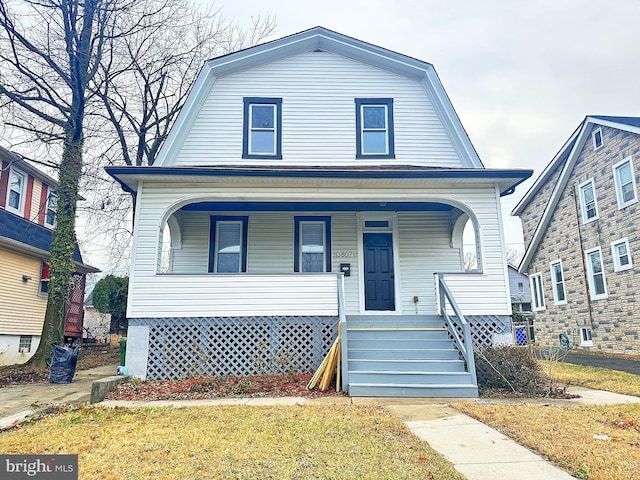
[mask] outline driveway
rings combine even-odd
[[[564,362],[580,365],[604,368],[626,372],[638,375],[640,375],[640,361],[636,360],[610,357],[605,356],[575,353],[567,353]]]

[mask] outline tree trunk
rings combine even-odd
[[[64,337],[64,331],[66,311],[70,288],[70,280],[75,269],[73,261],[73,255],[76,243],[75,227],[76,209],[79,182],[82,172],[82,136],[78,136],[74,129],[70,127],[66,131],[62,160],[59,171],[59,182],[56,192],[58,196],[57,203],[56,225],[53,232],[50,250],[51,257],[50,264],[50,281],[47,305],[40,343],[35,353],[27,364],[37,368],[47,368],[51,360],[53,344],[62,344]]]

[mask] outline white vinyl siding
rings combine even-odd
[[[355,110],[354,98],[393,97],[394,122],[395,159],[367,159],[366,164],[403,165],[407,164],[444,167],[463,167],[423,85],[419,82],[327,52],[307,52],[226,76],[216,80],[178,154],[172,165],[179,166],[197,165],[264,164],[264,160],[242,159],[243,141],[243,97],[282,97],[282,160],[278,160],[278,165],[363,165],[363,159],[356,160]]]

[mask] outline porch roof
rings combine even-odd
[[[383,180],[403,182],[408,181],[423,183],[457,183],[462,184],[485,183],[494,183],[499,187],[501,196],[509,195],[515,191],[515,187],[530,177],[534,171],[526,169],[445,168],[412,166],[325,166],[307,167],[273,166],[263,167],[232,165],[226,166],[213,166],[166,167],[148,166],[106,167],[106,172],[119,182],[124,190],[135,195],[139,181],[195,182],[216,177],[221,181],[242,178],[252,182],[261,179],[297,179],[302,183],[309,180],[316,182],[320,179],[331,180],[339,180],[343,183]]]

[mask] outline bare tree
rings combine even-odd
[[[521,261],[524,256],[524,251],[520,249],[516,249],[509,247],[507,247],[506,255],[506,259],[507,263],[515,267],[518,267]]]

